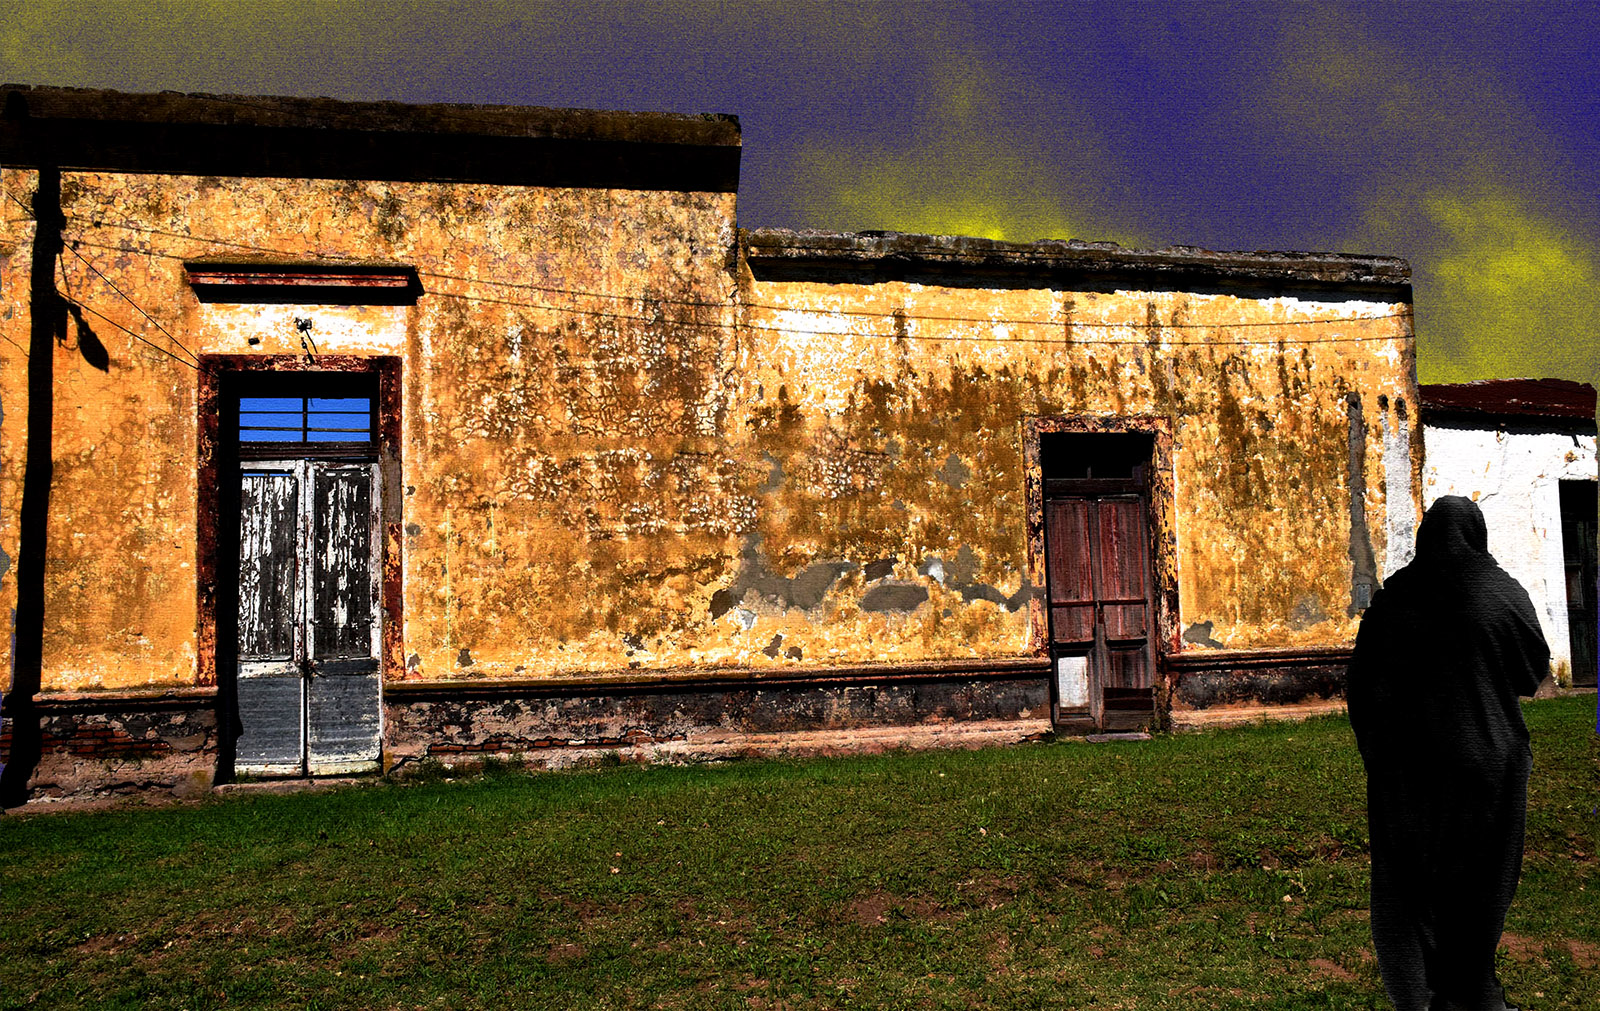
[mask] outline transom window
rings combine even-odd
[[[263,397],[241,396],[239,400],[239,442],[261,442],[294,443],[321,442],[368,442],[373,438],[372,397]]]

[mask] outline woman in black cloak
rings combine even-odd
[[[1549,652],[1528,594],[1488,553],[1485,521],[1475,502],[1451,495],[1432,504],[1418,529],[1415,560],[1392,575],[1363,615],[1348,676],[1348,710],[1367,772],[1372,869],[1371,922],[1378,963],[1389,996],[1398,1010],[1506,1008],[1494,969],[1495,953],[1521,870],[1527,785],[1532,758],[1517,696],[1532,695],[1548,671]]]

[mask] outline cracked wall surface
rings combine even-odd
[[[1023,419],[1030,416],[1172,417],[1180,636],[1168,649],[1282,647],[1343,644],[1353,638],[1351,487],[1361,486],[1362,548],[1386,560],[1390,534],[1415,516],[1420,448],[1403,416],[1415,396],[1409,321],[1398,303],[1156,291],[920,284],[893,280],[862,284],[745,278],[750,348],[737,404],[742,425],[786,480],[763,491],[762,553],[784,573],[839,559],[862,567],[838,583],[827,629],[798,625],[787,609],[758,610],[751,637],[763,642],[769,626],[788,641],[817,640],[845,654],[888,656],[1018,655],[1039,649],[1042,618],[1028,619],[1044,574],[1030,569],[1025,542]],[[902,617],[879,618],[870,605],[889,588],[907,605]],[[1399,490],[1400,509],[1388,509],[1390,486]]]
[[[68,246],[59,282],[110,357],[101,371],[71,327],[55,349],[55,467],[48,553],[44,677],[47,692],[194,684],[203,587],[196,586],[197,372],[176,359],[192,354],[303,354],[296,318],[310,319],[319,354],[400,356],[403,389],[397,541],[384,547],[403,561],[403,663],[383,672],[390,681],[709,675],[734,670],[1027,656],[1038,652],[1036,607],[1043,576],[1028,563],[1023,420],[1035,416],[1172,417],[1179,609],[1183,650],[1336,644],[1353,638],[1348,395],[1360,394],[1364,516],[1381,572],[1399,519],[1387,506],[1397,473],[1420,466],[1419,450],[1394,413],[1415,394],[1407,307],[1387,301],[1147,290],[758,280],[740,263],[732,194],[483,185],[64,172],[62,196]],[[413,306],[202,304],[185,282],[183,260],[219,257],[399,262],[416,268],[423,291]],[[32,223],[5,198],[0,286],[0,549],[14,558],[25,419],[28,260]],[[32,171],[5,170],[0,187],[25,205],[37,179]],[[0,608],[16,605],[12,579],[0,571]]]

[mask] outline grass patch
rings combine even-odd
[[[189,1008],[1014,1008],[1367,1008],[1387,1006],[1369,949],[1364,778],[1347,719],[1326,719],[1102,746],[1071,742],[988,750],[690,767],[616,767],[535,775],[500,767],[471,778],[417,780],[295,795],[238,795],[194,805],[0,817],[0,1007]],[[1528,703],[1535,753],[1526,865],[1501,955],[1512,1000],[1542,1008],[1600,1007],[1600,922],[1595,918],[1598,768],[1592,697]]]

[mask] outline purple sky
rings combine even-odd
[[[1600,29],[1600,3],[1427,2],[1376,6],[1337,0],[1315,3],[772,3],[577,4],[570,2],[215,2],[38,0],[0,24],[0,76],[16,82],[119,88],[738,113],[744,126],[741,225],[945,232],[1003,237],[1113,239],[1129,245],[1351,251],[1406,256],[1414,266],[1422,381],[1534,374],[1600,382]]]

